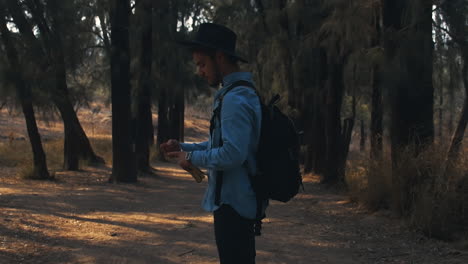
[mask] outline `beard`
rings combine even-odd
[[[215,60],[213,60],[214,76],[213,80],[208,80],[208,82],[211,87],[218,88],[221,83],[222,83],[223,77],[221,73],[220,68],[218,64]]]

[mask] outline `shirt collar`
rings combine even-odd
[[[215,95],[216,99],[225,92],[230,85],[237,81],[242,80],[248,81],[253,83],[252,73],[248,72],[233,72],[223,77],[222,86],[222,88],[217,91]]]

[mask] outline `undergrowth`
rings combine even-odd
[[[413,149],[407,149],[401,151],[399,161],[392,163],[388,153],[380,160],[356,159],[347,165],[346,181],[351,199],[367,206],[370,210],[391,209],[403,218],[414,228],[421,231],[431,237],[446,240],[458,240],[467,238],[468,228],[468,156],[466,152],[462,153],[457,161],[448,163],[446,157],[447,150],[446,146],[435,145],[416,155]]]

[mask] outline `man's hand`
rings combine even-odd
[[[166,142],[161,144],[160,147],[161,151],[162,149],[163,154],[167,155],[167,153],[172,152],[180,151],[181,149],[180,145],[178,141],[174,139],[171,139]]]
[[[168,152],[167,155],[168,157],[176,159],[180,167],[187,171],[189,170],[190,166],[192,166],[192,164],[190,161],[186,160],[186,157],[187,153],[182,151],[177,151],[173,152]]]

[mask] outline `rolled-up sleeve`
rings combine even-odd
[[[220,147],[209,149],[202,151],[194,151],[192,155],[192,163],[197,166],[217,170],[226,170],[232,168],[241,166],[247,158],[251,132],[254,124],[253,117],[254,116],[252,107],[246,101],[245,96],[237,95],[234,90],[224,97],[221,113],[221,124],[223,145]]]
[[[188,152],[193,151],[206,150],[208,147],[208,141],[204,141],[206,142],[196,143],[180,143],[180,146],[183,151]]]

